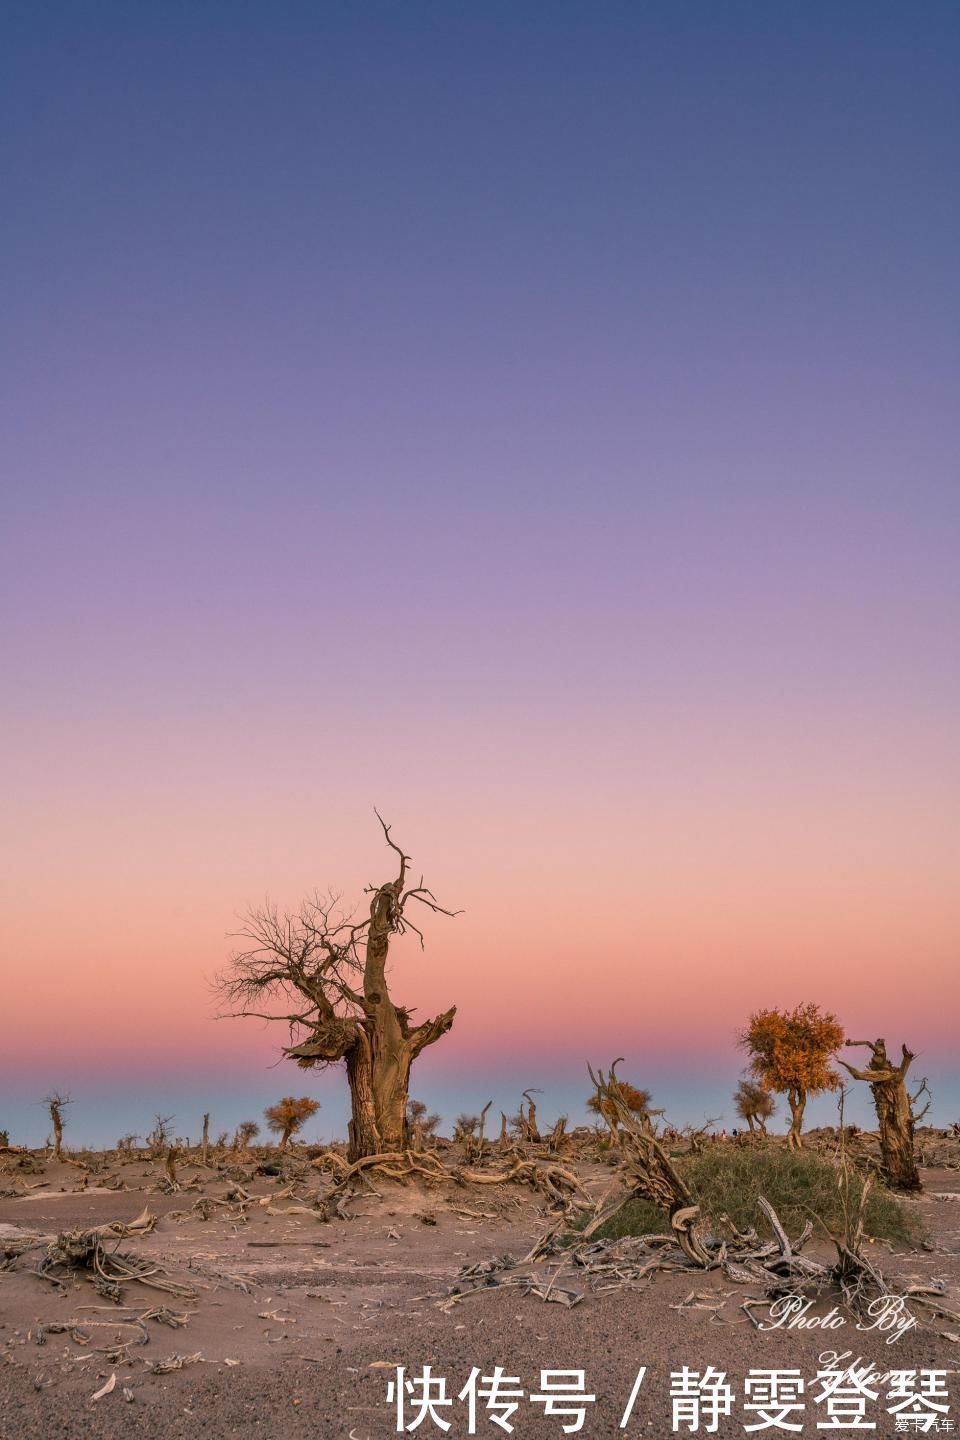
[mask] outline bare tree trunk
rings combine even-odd
[[[890,1184],[899,1189],[916,1190],[922,1188],[914,1156],[914,1127],[909,1098],[903,1083],[876,1083],[872,1087],[880,1129],[882,1161],[885,1175]]]
[[[499,1145],[501,1150],[509,1148],[510,1143],[510,1139],[508,1131],[508,1121],[505,1113],[501,1110],[501,1126],[499,1140]]]
[[[801,1133],[806,1100],[806,1091],[796,1086],[788,1091],[788,1101],[791,1112],[791,1123],[787,1138],[789,1148],[796,1149],[802,1149],[802,1142]]]
[[[523,1093],[528,1102],[528,1107],[526,1115],[526,1127],[528,1134],[528,1139],[533,1143],[540,1143],[541,1137],[536,1121],[536,1106],[530,1090]]]
[[[51,1115],[54,1131],[54,1158],[58,1161],[61,1157],[63,1128],[61,1119],[58,1111],[54,1108],[51,1113]]]
[[[914,1056],[903,1044],[901,1061],[898,1066],[888,1059],[884,1039],[873,1041],[846,1041],[848,1045],[866,1045],[871,1051],[871,1062],[868,1070],[859,1070],[844,1062],[840,1062],[856,1078],[870,1084],[879,1125],[882,1169],[887,1183],[896,1189],[916,1191],[922,1188],[914,1154],[914,1131],[915,1117],[906,1084],[906,1075]]]
[[[404,903],[414,895],[434,911],[441,909],[423,886],[404,892],[408,858],[390,838],[389,826],[383,825],[388,845],[400,856],[399,876],[375,889],[366,930],[362,993],[358,993],[341,978],[333,986],[333,1000],[321,981],[310,982],[304,991],[301,975],[294,981],[317,1009],[312,1040],[290,1047],[285,1053],[307,1065],[345,1060],[351,1099],[348,1154],[351,1161],[406,1148],[408,1138],[407,1112],[412,1061],[452,1027],[456,1007],[411,1028],[408,1011],[392,1002],[385,976],[390,939],[413,923],[404,919]],[[338,1014],[334,999],[347,1000],[356,1013]]]
[[[752,1134],[755,1130],[754,1118],[752,1114],[747,1114],[746,1118],[748,1125],[749,1130]]]
[[[479,1130],[475,1145],[471,1145],[469,1148],[473,1149],[477,1159],[482,1160],[486,1149],[485,1132],[485,1123],[487,1114],[492,1105],[492,1101],[488,1101],[481,1111],[479,1119]]]
[[[547,1138],[547,1143],[549,1151],[555,1154],[560,1152],[565,1136],[567,1120],[565,1116],[559,1117]]]
[[[411,1060],[408,1047],[402,1043],[398,1029],[396,1037],[383,1035],[381,1044],[362,1032],[347,1056],[347,1074],[351,1097],[352,1118],[349,1123],[349,1157],[351,1161],[381,1153],[403,1149],[405,1145],[405,1122]]]
[[[407,1136],[406,1119],[411,1065],[417,1054],[451,1028],[455,1012],[454,1008],[411,1030],[405,1012],[394,1005],[387,989],[386,964],[390,940],[398,927],[405,871],[404,861],[399,878],[380,887],[372,900],[364,968],[364,1018],[356,1024],[356,1040],[346,1055],[352,1107],[349,1154],[351,1162],[371,1155],[405,1148]]]
[[[206,1167],[208,1160],[209,1132],[209,1113],[205,1113],[203,1117],[202,1142],[201,1141],[202,1155],[202,1164]]]

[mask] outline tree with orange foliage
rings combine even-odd
[[[740,1081],[734,1100],[736,1111],[739,1117],[746,1121],[751,1132],[758,1130],[761,1135],[766,1135],[766,1122],[775,1114],[776,1104],[771,1093],[755,1081],[748,1079]]]
[[[319,1110],[320,1106],[318,1102],[309,1097],[296,1098],[288,1096],[266,1109],[265,1114],[268,1127],[271,1131],[280,1135],[279,1149],[285,1149],[290,1138],[301,1130],[306,1121]]]
[[[651,1111],[651,1095],[648,1090],[639,1088],[626,1081],[616,1079],[613,1084],[619,1097],[628,1110],[639,1118],[646,1120],[653,1114],[662,1111]],[[614,1145],[619,1145],[619,1122],[615,1105],[610,1099],[601,1099],[598,1093],[587,1099],[587,1107],[606,1121],[610,1128]]]
[[[804,1004],[789,1012],[770,1008],[753,1013],[747,1028],[739,1037],[739,1044],[749,1053],[751,1074],[767,1092],[786,1092],[791,1114],[788,1143],[791,1148],[802,1148],[801,1134],[804,1110],[808,1095],[840,1088],[840,1077],[831,1067],[831,1059],[844,1041],[844,1030],[834,1015],[822,1012],[816,1004]]]

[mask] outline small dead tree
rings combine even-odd
[[[371,897],[369,917],[359,922],[338,914],[335,899],[312,898],[304,902],[298,914],[282,916],[270,906],[252,911],[241,934],[247,947],[235,954],[219,985],[227,1000],[240,1006],[233,1014],[286,1021],[293,1043],[283,1052],[306,1069],[344,1062],[351,1096],[352,1117],[349,1123],[349,1156],[352,1161],[404,1148],[410,1069],[417,1056],[452,1028],[455,1006],[419,1024],[411,1024],[411,1012],[393,1000],[387,978],[387,962],[392,938],[413,930],[423,944],[423,935],[407,913],[416,902],[434,913],[450,915],[423,883],[408,886],[409,856],[392,840],[390,828],[378,815],[387,844],[398,858],[398,874],[382,884],[366,887]],[[259,1008],[261,1002],[292,997],[298,1008],[284,1015]]]
[[[407,1105],[407,1126],[412,1147],[415,1152],[422,1152],[424,1145],[424,1133],[423,1124],[427,1111],[426,1103],[410,1098]]]
[[[888,1058],[884,1038],[873,1041],[846,1040],[846,1046],[867,1047],[872,1053],[868,1069],[859,1069],[843,1061],[839,1062],[854,1078],[870,1084],[879,1126],[882,1170],[887,1183],[900,1190],[915,1191],[922,1188],[914,1152],[914,1125],[929,1109],[929,1098],[921,1111],[916,1112],[914,1108],[923,1094],[930,1095],[925,1077],[913,1096],[907,1090],[906,1077],[915,1054],[902,1045],[902,1057],[898,1065]]]
[[[466,1144],[474,1138],[480,1125],[480,1116],[463,1113],[455,1118],[452,1142]]]
[[[208,1160],[209,1136],[209,1122],[210,1118],[209,1113],[204,1113],[203,1118],[201,1148],[201,1163],[206,1167]]]
[[[688,1139],[691,1154],[697,1155],[702,1154],[709,1139],[715,1139],[715,1128],[721,1118],[720,1116],[712,1117],[705,1116],[702,1122],[698,1125],[691,1124],[684,1127],[680,1133]]]
[[[699,1234],[700,1209],[689,1187],[655,1132],[649,1116],[632,1112],[624,1102],[616,1074],[616,1066],[619,1061],[614,1061],[608,1073],[587,1067],[600,1104],[608,1103],[615,1110],[621,1131],[621,1176],[624,1183],[617,1193],[607,1194],[598,1201],[593,1217],[581,1233],[586,1240],[607,1222],[633,1195],[648,1199],[668,1212],[673,1233],[682,1250],[696,1265],[705,1266],[711,1262]]]
[[[297,1097],[288,1096],[266,1110],[265,1115],[269,1131],[279,1135],[279,1150],[285,1150],[291,1137],[301,1131],[307,1119],[311,1118],[321,1107],[318,1102],[309,1097]]]
[[[521,1101],[518,1112],[511,1122],[518,1133],[521,1139],[529,1143],[540,1144],[541,1138],[536,1117],[536,1105],[532,1095],[542,1093],[541,1090],[531,1088],[523,1092],[523,1097],[527,1102],[526,1112]]]
[[[432,1139],[440,1122],[441,1117],[437,1113],[428,1114],[428,1107],[424,1102],[414,1099],[409,1099],[407,1107],[407,1124],[413,1149],[417,1152],[422,1152],[427,1141]]]
[[[54,1159],[60,1160],[61,1156],[64,1124],[63,1109],[74,1102],[69,1094],[64,1095],[56,1091],[45,1097],[43,1102],[48,1108],[54,1139]]]
[[[179,1188],[177,1177],[177,1171],[176,1167],[180,1152],[180,1147],[179,1142],[175,1142],[168,1146],[166,1154],[165,1167],[168,1180],[171,1187],[175,1190]]]
[[[469,1117],[471,1124],[468,1132],[464,1137],[466,1161],[472,1163],[482,1160],[488,1147],[485,1138],[485,1129],[486,1117],[492,1103],[488,1101],[481,1111],[479,1117]]]
[[[146,1137],[151,1159],[160,1159],[169,1147],[172,1133],[171,1128],[175,1117],[156,1114],[154,1128]]]
[[[566,1129],[569,1118],[564,1115],[560,1115],[546,1138],[547,1151],[552,1154],[559,1154],[567,1140]]]

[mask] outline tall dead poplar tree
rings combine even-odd
[[[349,1126],[349,1153],[352,1160],[404,1148],[410,1068],[418,1055],[452,1028],[456,1007],[414,1026],[410,1010],[394,1002],[386,975],[391,940],[412,930],[424,943],[422,934],[406,912],[414,901],[437,913],[451,915],[422,883],[408,887],[409,856],[392,840],[390,828],[378,814],[385,840],[398,858],[398,874],[381,884],[366,887],[371,897],[368,918],[358,921],[338,915],[335,901],[315,895],[304,902],[297,914],[281,916],[270,906],[251,911],[241,935],[248,947],[236,953],[220,981],[222,994],[238,1008],[232,1014],[286,1021],[292,1042],[283,1052],[305,1069],[344,1062],[350,1091],[352,1116]],[[251,1008],[265,1001],[293,1000],[298,1008],[288,1013]]]
[[[927,1082],[923,1080],[915,1093],[911,1097],[906,1086],[906,1076],[915,1055],[902,1044],[902,1058],[898,1065],[887,1057],[885,1040],[881,1038],[874,1041],[845,1041],[847,1046],[864,1046],[872,1052],[868,1069],[858,1069],[844,1061],[839,1062],[854,1078],[868,1083],[871,1088],[879,1126],[882,1164],[885,1180],[895,1188],[914,1191],[922,1188],[914,1153],[914,1125],[926,1112],[930,1101],[917,1115],[913,1107],[926,1090]]]
[[[72,1103],[72,1097],[54,1091],[44,1099],[43,1103],[47,1106],[54,1134],[54,1158],[58,1160],[61,1158],[64,1122],[63,1113],[64,1108]]]

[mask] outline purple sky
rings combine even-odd
[[[960,1104],[954,1040],[960,839],[960,485],[958,481],[960,10],[950,3],[338,4],[91,3],[7,7],[0,90],[3,475],[0,503],[4,802],[1,956],[10,1040],[0,1073],[17,1124],[33,1129],[32,1091],[55,1082],[93,1095],[120,1083],[94,1034],[102,997],[139,1032],[150,1076],[174,1056],[183,1093],[210,1081],[210,1048],[234,1067],[208,1102],[233,1108],[248,1035],[213,1039],[205,977],[224,957],[235,911],[268,890],[286,904],[314,883],[359,891],[379,860],[370,807],[381,804],[466,915],[455,933],[432,931],[416,1004],[462,1002],[459,1026],[425,1067],[436,1094],[468,1095],[491,1019],[517,976],[573,975],[584,934],[609,996],[576,1001],[582,1057],[555,1064],[564,1016],[531,1058],[518,1021],[497,1064],[511,1086],[554,1075],[558,1107],[578,1104],[585,1060],[624,1050],[641,1084],[674,1088],[686,1119],[716,1112],[740,1066],[730,1038],[767,974],[772,1004],[813,998],[932,1050],[945,1121]],[[645,1013],[646,980],[681,966],[726,979],[729,1007],[706,995],[696,1016],[705,1087],[702,1105],[660,1045],[671,1008],[667,985]],[[269,1047],[258,1037],[251,1092],[266,1099],[294,1078],[262,1069]],[[563,893],[565,919],[545,936],[540,916]],[[903,965],[915,986],[886,1019]],[[150,1110],[148,1078],[126,1102]]]

